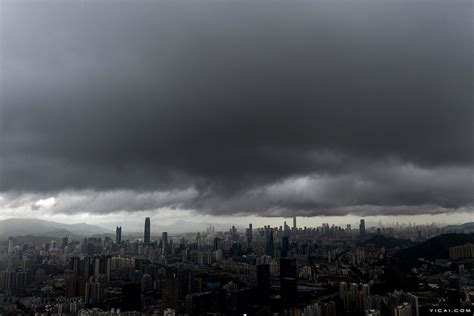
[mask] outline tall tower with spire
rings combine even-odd
[[[150,243],[150,218],[148,217],[147,216],[145,220],[144,235],[144,243],[146,244]]]
[[[115,243],[117,244],[121,244],[121,240],[122,230],[121,226],[117,226],[116,229],[116,234]]]

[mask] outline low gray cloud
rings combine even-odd
[[[433,214],[451,212],[462,209],[467,210],[474,208],[474,168],[445,167],[424,169],[410,164],[400,164],[392,161],[384,163],[374,163],[350,172],[338,174],[314,174],[289,178],[249,190],[228,198],[222,198],[219,194],[208,193],[203,195],[197,200],[192,200],[192,205],[205,209],[211,209],[219,213],[230,214],[237,212],[247,213],[257,213],[267,216],[309,215],[344,215],[348,214],[371,215],[387,215],[429,213]]]
[[[472,87],[472,1],[414,2],[336,1],[281,3],[262,1],[223,2],[201,1],[191,3],[161,2],[112,3],[108,2],[30,2],[4,1],[2,7],[1,51],[0,190],[13,203],[23,204],[27,195],[37,194],[38,199],[54,196],[59,200],[51,209],[60,213],[138,211],[166,207],[186,208],[209,214],[312,215],[439,213],[471,209],[474,202],[474,114]]]

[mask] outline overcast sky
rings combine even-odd
[[[315,216],[392,218],[397,217],[473,220],[474,197],[473,3],[469,0],[437,1],[216,1],[1,1],[0,218],[24,216],[92,222],[148,214],[171,221],[174,217],[217,221],[263,217]]]

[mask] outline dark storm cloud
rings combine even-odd
[[[120,203],[84,203],[90,212],[150,209],[176,205],[216,214],[245,212],[274,215],[301,214],[342,214],[363,209],[389,213],[450,211],[474,205],[474,113],[472,89],[472,1],[364,1],[293,2],[287,4],[269,1],[129,2],[30,2],[2,1],[1,65],[2,69],[0,192],[45,192],[53,194],[67,190],[99,195],[103,192],[128,192]],[[158,195],[164,192],[195,192],[199,193],[179,195],[170,202]],[[76,204],[59,212],[78,211]]]

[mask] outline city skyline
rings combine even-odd
[[[7,242],[0,240],[0,281],[0,312],[32,313],[36,316],[62,315],[77,316],[136,316],[141,315],[164,316],[201,316],[210,312],[220,315],[271,315],[287,316],[295,313],[302,316],[415,316],[424,315],[434,309],[442,311],[456,310],[456,314],[468,315],[472,311],[474,292],[469,289],[473,286],[474,224],[445,228],[436,226],[366,227],[365,219],[360,219],[358,229],[347,225],[343,227],[325,223],[319,228],[299,227],[297,217],[277,227],[257,227],[251,223],[242,231],[233,226],[221,232],[210,225],[202,232],[169,235],[165,230],[160,235],[152,233],[150,217],[140,219],[144,225],[139,235],[122,238],[122,227],[117,226],[115,234],[90,236],[53,238],[46,242],[38,236],[9,236]]]
[[[263,227],[269,225],[276,227],[280,226],[285,222],[292,221],[291,217],[286,218],[274,217],[269,218],[263,217],[195,217],[190,220],[187,218],[168,218],[164,221],[160,215],[151,215],[152,222],[151,226],[152,230],[176,232],[194,232],[205,229],[208,224],[216,225],[223,231],[234,224],[240,229],[247,227],[248,223],[252,223],[259,227]],[[459,225],[473,221],[469,220],[470,213],[465,213],[458,216],[447,214],[443,216],[411,217],[404,216],[388,217],[365,217],[369,227],[383,227],[410,226],[408,225],[416,226],[435,225],[439,227],[450,225]],[[123,227],[127,232],[132,234],[141,233],[143,229],[143,222],[137,218],[133,220],[125,219],[117,221],[116,214],[113,220],[103,218],[96,220],[90,220],[90,216],[82,217],[73,220],[69,217],[65,218],[47,217],[48,221],[66,224],[91,224],[112,231],[118,226]],[[325,223],[329,223],[343,226],[349,224],[358,228],[360,217],[356,216],[338,216],[336,217],[299,217],[304,226],[311,227],[318,227]],[[13,217],[0,218],[0,221],[15,219],[19,220],[24,219],[39,219],[35,217]]]

